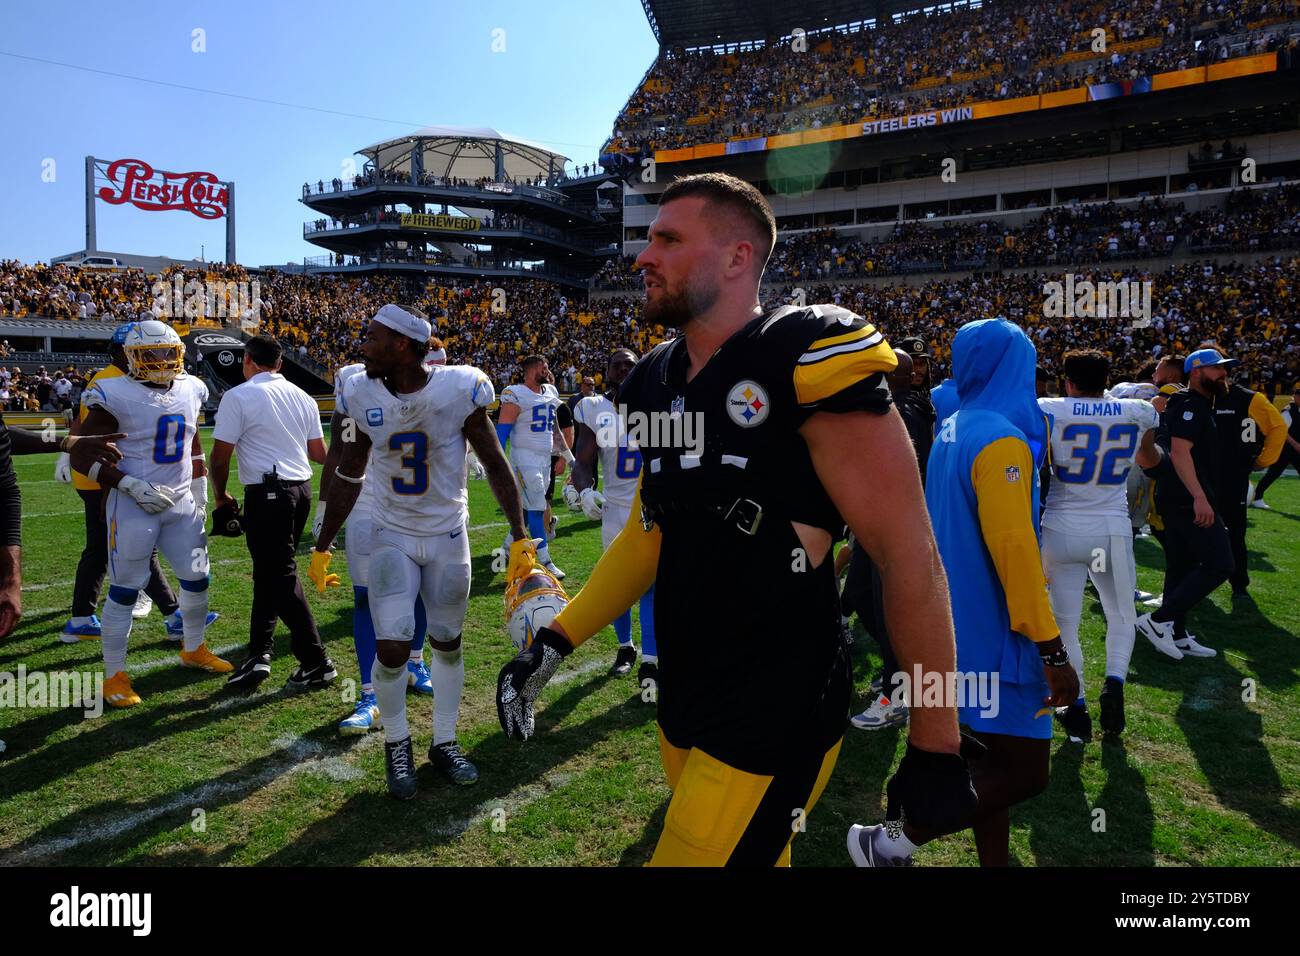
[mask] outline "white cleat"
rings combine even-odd
[[[1256,499],[1250,503],[1250,507],[1263,510],[1272,510],[1270,505],[1263,499]]]
[[[1163,595],[1162,593],[1150,598],[1142,601],[1142,605],[1154,608],[1158,608],[1162,606],[1163,600]]]
[[[910,866],[914,863],[911,857],[890,858],[876,852],[874,840],[875,833],[883,829],[883,825],[865,826],[855,824],[850,827],[847,837],[847,846],[849,854],[854,863],[858,867],[903,866]]]
[[[1183,659],[1184,653],[1179,648],[1174,639],[1174,627],[1172,622],[1156,622],[1152,619],[1151,614],[1147,613],[1141,616],[1137,622],[1137,630],[1146,637],[1159,651],[1176,660]]]
[[[132,610],[132,619],[143,619],[148,617],[151,612],[153,605],[151,598],[142,590],[138,592],[137,598]]]
[[[564,572],[557,567],[553,561],[547,561],[542,566],[555,577],[556,581],[562,581],[566,576]]]
[[[1192,657],[1211,658],[1217,656],[1217,651],[1212,648],[1199,644],[1193,634],[1187,632],[1186,638],[1176,641],[1176,646],[1186,656]]]

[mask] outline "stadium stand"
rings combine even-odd
[[[1208,65],[1238,56],[1277,51],[1292,56],[1300,31],[1295,0],[1170,0],[1137,6],[1112,0],[1000,2],[979,4],[953,3],[948,10],[893,19],[867,20],[806,36],[806,50],[796,52],[789,41],[739,44],[723,53],[710,48],[664,50],[618,116],[602,153],[636,153],[797,131],[978,102],[1010,99]],[[1105,52],[1094,50],[1094,28],[1106,32]]]

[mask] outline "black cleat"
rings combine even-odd
[[[1056,719],[1066,732],[1071,742],[1080,743],[1089,743],[1092,738],[1092,720],[1085,704],[1074,703],[1065,708],[1058,708],[1055,713]]]
[[[405,800],[413,798],[416,793],[417,785],[410,736],[401,741],[394,743],[385,742],[386,777],[389,794],[396,799]]]
[[[227,688],[252,691],[270,676],[270,654],[251,655],[228,676],[226,684]]]
[[[294,691],[303,691],[319,689],[326,686],[337,678],[337,672],[330,659],[326,657],[318,664],[310,668],[301,665],[295,670],[286,683],[288,689]]]
[[[637,680],[641,693],[642,699],[650,703],[657,703],[657,692],[658,670],[657,663],[643,661],[638,670]],[[650,694],[646,694],[646,690],[652,690]]]
[[[630,673],[631,669],[637,658],[637,649],[632,645],[619,645],[615,661],[609,671],[609,676],[624,676]]]
[[[453,783],[460,785],[470,785],[478,781],[478,770],[464,755],[455,740],[438,745],[432,745],[428,753],[431,763]]]
[[[1100,695],[1100,723],[1104,734],[1117,736],[1121,734],[1125,728],[1124,693],[1124,682],[1112,677],[1107,677]]]

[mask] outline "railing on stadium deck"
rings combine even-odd
[[[529,221],[522,221],[513,224],[486,223],[472,235],[477,236],[489,233],[501,233],[520,232],[547,238],[595,253],[608,249],[609,244],[600,244],[574,237],[557,228]],[[303,237],[323,233],[340,233],[365,227],[387,225],[402,229],[399,215],[392,218],[382,218],[377,221],[368,219],[358,222],[349,222],[331,219],[323,225],[312,222],[303,223]]]
[[[577,203],[570,197],[554,188],[506,182],[491,182],[481,186],[471,183],[455,183],[440,177],[428,177],[417,183],[406,175],[394,176],[360,176],[349,180],[318,181],[314,184],[308,182],[304,184],[302,196],[306,198],[333,195],[362,189],[386,186],[404,187],[410,189],[433,189],[462,193],[481,197],[487,194],[502,195],[523,195],[567,207],[577,207]]]
[[[341,258],[331,254],[303,258],[303,265],[308,268],[342,268],[373,265],[402,265],[436,267],[473,276],[488,272],[499,271],[524,272],[541,279],[557,279],[586,283],[587,277],[583,274],[557,268],[525,264],[521,262],[481,262],[474,264],[455,261],[446,261],[430,257],[381,257],[344,254]]]

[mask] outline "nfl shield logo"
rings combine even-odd
[[[368,424],[372,426],[381,426],[383,423],[383,412],[382,408],[371,408],[366,410],[366,416]]]
[[[684,396],[677,396],[672,400],[670,408],[670,415],[674,416],[678,416],[684,413]]]
[[[1021,476],[1019,467],[1014,465],[1006,467],[1005,472],[1006,481],[1011,482],[1018,482]]]

